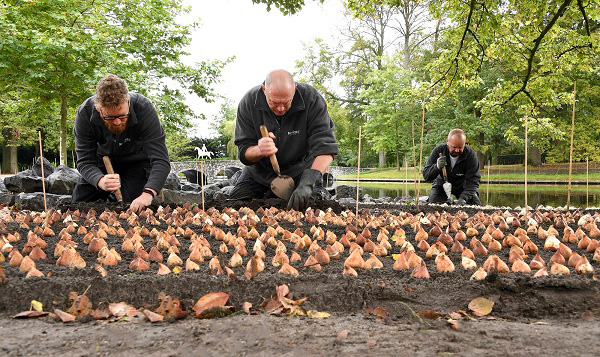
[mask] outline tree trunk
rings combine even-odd
[[[60,158],[60,165],[67,165],[67,98],[64,96],[61,97],[60,122],[60,150],[59,154]]]
[[[9,128],[3,130],[3,135],[5,139],[5,143],[2,150],[3,157],[2,162],[2,166],[1,170],[3,174],[14,174],[18,171],[17,148],[18,148],[17,143],[16,136],[13,130]]]
[[[379,168],[384,168],[386,165],[386,159],[385,150],[381,149],[379,152]]]
[[[540,167],[542,163],[540,150],[536,147],[532,145],[529,146],[528,155],[528,164],[534,167]]]

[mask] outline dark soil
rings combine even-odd
[[[48,259],[36,262],[37,269],[51,277],[25,279],[25,274],[5,263],[0,265],[6,274],[7,282],[0,286],[0,313],[5,323],[0,322],[0,336],[9,336],[0,347],[9,355],[62,354],[84,355],[94,349],[101,354],[156,355],[187,354],[200,345],[208,355],[271,354],[274,348],[285,354],[337,354],[359,352],[380,355],[416,353],[423,356],[441,353],[503,355],[541,353],[545,348],[582,355],[600,351],[600,324],[600,285],[592,275],[577,275],[571,267],[571,275],[536,278],[523,274],[491,274],[485,281],[469,281],[472,272],[462,269],[460,254],[448,254],[457,268],[454,273],[438,273],[433,260],[425,259],[432,279],[420,280],[409,277],[412,271],[393,271],[391,254],[399,253],[399,247],[393,247],[388,256],[378,258],[385,264],[382,269],[358,270],[358,277],[348,278],[342,275],[344,261],[348,254],[347,249],[340,260],[334,260],[319,272],[304,270],[303,265],[309,255],[306,249],[298,251],[303,261],[291,264],[301,272],[298,277],[283,275],[271,263],[275,250],[266,248],[265,270],[251,281],[244,280],[244,270],[249,257],[244,257],[244,266],[234,269],[240,281],[210,272],[207,261],[200,264],[200,270],[162,276],[157,275],[157,264],[153,262],[149,272],[133,272],[127,268],[134,257],[133,253],[121,251],[122,239],[111,235],[105,241],[122,255],[122,262],[116,267],[107,267],[108,277],[102,278],[94,269],[97,254],[88,253],[82,236],[73,234],[73,240],[80,245],[76,248],[88,265],[82,270],[56,266],[53,254],[58,237],[46,237]],[[230,295],[229,304],[239,309],[246,300],[256,308],[282,284],[288,284],[295,300],[306,296],[305,309],[330,312],[333,316],[326,320],[279,318],[261,314],[257,316],[236,316],[208,321],[189,318],[181,322],[155,326],[137,319],[126,323],[78,322],[69,326],[58,324],[47,318],[34,321],[8,321],[9,316],[29,308],[31,300],[42,301],[45,311],[69,308],[69,291],[86,292],[95,307],[107,303],[125,301],[137,307],[158,307],[158,293],[164,292],[180,300],[187,311],[205,293],[223,291]],[[450,330],[445,320],[449,313],[467,309],[470,300],[483,296],[495,302],[491,315],[492,319],[460,320],[459,331]],[[415,207],[361,205],[361,215],[418,213]],[[63,209],[63,217],[79,208],[82,215],[77,224],[83,224],[87,210],[94,208],[99,216],[106,208],[119,212],[126,208],[119,204],[82,204]],[[229,208],[283,207],[283,200],[275,199],[266,201],[226,202]],[[232,247],[227,254],[219,254],[220,242],[205,233],[213,253],[225,266],[233,253]],[[5,225],[8,232],[18,231],[24,239],[13,244],[21,251],[27,242],[27,230],[12,222]],[[414,313],[429,309],[444,315],[436,320],[420,320]],[[282,220],[278,224],[291,232],[298,228],[307,234],[312,225],[304,221],[301,227]],[[178,235],[180,258],[185,262],[189,254],[189,241]],[[382,320],[366,313],[367,308],[382,308],[390,315]],[[547,264],[553,252],[543,251],[543,242],[531,236]],[[574,244],[567,244],[571,249],[586,256],[596,271],[600,268],[592,259],[593,254],[583,252]],[[334,232],[339,239],[347,227],[329,225],[322,228]],[[158,227],[148,224],[145,219],[140,219],[139,224],[165,231],[168,227],[163,220]],[[36,338],[37,343],[26,348],[19,342],[31,339],[33,335],[48,337]],[[238,225],[219,225],[224,231],[236,234]],[[56,234],[66,225],[62,220],[50,226]],[[408,240],[416,246],[412,229],[404,226]],[[340,330],[350,330],[349,336],[344,340],[335,339]],[[145,236],[144,247],[149,252],[154,240]],[[327,209],[332,202],[322,201],[312,207]],[[190,224],[182,227],[201,233],[202,227]],[[508,263],[508,249],[504,248],[498,255]],[[440,207],[421,207],[418,211],[433,212]],[[256,228],[260,234],[268,227],[261,223]],[[450,207],[445,209],[454,215],[460,208]],[[486,257],[477,257],[477,265],[481,266]],[[124,230],[130,228],[125,220],[120,220]],[[294,244],[285,243],[290,255]],[[253,241],[248,240],[247,249],[251,253]],[[332,211],[339,213],[343,207],[335,206]],[[478,211],[470,208],[467,213],[472,216]],[[374,239],[379,232],[371,229]],[[550,223],[541,225],[547,230]],[[424,259],[424,252],[416,251]]]

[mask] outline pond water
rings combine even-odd
[[[525,194],[524,185],[493,185],[481,184],[479,191],[481,200],[484,205],[517,207],[515,206],[524,206],[524,198]],[[535,207],[539,205],[562,206],[566,205],[568,185],[528,185],[528,206]],[[388,197],[409,196],[414,197],[415,188],[414,183],[404,184],[389,184],[360,184],[364,194],[369,194],[372,198]],[[586,185],[573,185],[571,192],[571,205],[578,207],[600,207],[600,186],[591,184],[586,192]],[[420,196],[428,196],[431,187],[431,183],[421,183]],[[339,183],[356,187],[356,183],[344,182]]]

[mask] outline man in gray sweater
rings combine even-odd
[[[270,190],[270,183],[276,176],[269,159],[272,154],[276,155],[282,174],[292,177],[297,185],[288,203],[288,208],[304,212],[315,188],[322,189],[322,176],[333,160],[333,156],[340,151],[334,135],[334,125],[327,111],[327,106],[325,101],[315,88],[307,84],[295,83],[291,74],[284,70],[276,70],[269,73],[264,83],[249,90],[239,103],[235,131],[235,143],[238,147],[240,161],[246,165],[230,194],[230,199],[241,199],[274,197]],[[263,139],[260,130],[260,125],[265,125],[269,132],[269,137]]]
[[[82,176],[73,191],[73,202],[89,202],[99,200],[114,200],[113,192],[120,188],[125,202],[131,202],[130,207],[136,213],[151,204],[152,200],[162,188],[170,171],[170,163],[165,140],[165,133],[160,124],[156,110],[148,98],[136,93],[130,93],[124,80],[114,75],[108,75],[97,83],[96,95],[89,98],[79,107],[75,120],[74,132],[76,142],[77,168]],[[111,159],[115,174],[108,174],[103,162],[103,156],[107,156]]]

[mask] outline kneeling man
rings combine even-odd
[[[170,171],[170,163],[165,140],[165,133],[159,122],[157,111],[148,98],[136,93],[129,93],[125,81],[114,75],[108,75],[97,83],[96,95],[89,98],[79,107],[75,120],[74,129],[78,170],[82,176],[74,189],[72,202],[89,202],[99,200],[114,200],[113,192],[121,188],[124,202],[131,202],[130,207],[136,213],[151,204],[152,200],[162,188]],[[103,162],[103,156],[108,156],[112,162],[115,174],[108,174]]]
[[[435,203],[452,202],[443,189],[444,180],[442,168],[446,167],[448,181],[452,186],[451,192],[457,199],[455,204],[463,204],[482,205],[479,197],[478,190],[480,183],[479,161],[473,149],[466,145],[466,137],[462,129],[452,129],[448,135],[447,142],[436,147],[432,152],[423,170],[423,176],[426,182],[433,182],[432,188],[429,198],[429,203]]]

